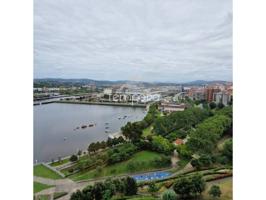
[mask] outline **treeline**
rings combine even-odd
[[[137,193],[137,184],[135,180],[131,176],[126,178],[110,180],[112,179],[106,179],[104,182],[100,182],[96,183],[92,186],[90,185],[83,189],[82,191],[78,190],[76,192],[72,193],[70,200],[107,200],[111,199],[114,195],[118,194],[122,196],[129,196],[136,195]]]
[[[218,114],[205,120],[205,121],[200,124],[196,126],[196,129],[191,131],[187,144],[186,144],[189,148],[191,150],[196,153],[207,154],[211,153],[214,149],[216,146],[218,141],[221,137],[225,131],[226,131],[231,127],[232,123],[232,119],[228,116],[222,114]]]
[[[186,131],[198,124],[208,117],[209,117],[209,113],[207,110],[198,108],[189,108],[182,112],[174,112],[169,115],[162,117],[158,118],[154,123],[154,132],[159,135],[166,136],[171,133],[175,132],[176,135],[178,135],[177,130],[181,130],[180,135],[184,138],[185,135],[186,137]]]
[[[134,122],[133,123],[129,122],[124,126],[121,129],[123,135],[127,138],[133,142],[135,142],[139,140],[142,134],[143,130],[149,126],[159,117],[160,113],[157,108],[158,108],[158,106],[157,104],[153,104],[149,107],[149,111],[148,112],[142,121]]]
[[[154,151],[160,153],[162,153],[166,155],[170,155],[174,149],[174,145],[168,140],[165,138],[161,136],[148,136],[147,139],[142,139],[138,141],[138,142],[134,144],[140,149],[145,150],[149,150]]]
[[[111,139],[112,138],[108,138],[108,140],[106,141],[99,142],[99,141],[95,143],[94,142],[89,145],[87,150],[88,150],[89,153],[94,153],[99,150],[101,149],[105,149],[107,147],[112,147],[118,144],[121,144],[126,142],[121,135],[120,137]]]
[[[126,143],[126,144],[119,146],[113,148],[108,150],[107,155],[108,153],[108,161],[107,159],[108,164],[112,164],[126,160],[127,160],[138,150],[136,146],[130,143]]]

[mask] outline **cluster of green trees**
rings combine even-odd
[[[142,121],[139,122],[133,122],[135,123],[128,122],[125,126],[124,125],[121,129],[123,135],[127,138],[133,142],[135,142],[139,140],[142,134],[142,132],[145,127],[145,125],[144,127]]]
[[[161,153],[167,154],[171,154],[174,148],[174,145],[168,140],[163,137],[159,135],[160,136],[152,136],[151,145],[151,149],[154,151]]]
[[[192,156],[192,152],[186,144],[180,144],[182,145],[178,145],[176,148],[177,151],[180,158],[184,160],[190,160]]]
[[[137,193],[137,184],[135,180],[131,177],[126,177],[128,178],[118,179],[113,179],[115,180],[108,179],[103,182],[100,182],[96,183],[92,186],[88,186],[84,189],[82,191],[78,190],[76,192],[72,193],[70,200],[109,200],[111,199],[113,195],[118,194],[128,196],[136,195]]]
[[[158,106],[157,104],[153,104],[149,107],[149,111],[148,112],[142,121],[134,122],[133,123],[129,122],[124,126],[121,129],[122,133],[126,138],[130,139],[134,143],[139,141],[143,132],[143,130],[149,126],[159,117],[160,113],[158,110]]]
[[[107,161],[107,155],[106,153],[102,153],[100,154],[96,154],[88,156],[86,155],[87,156],[86,159],[79,159],[76,164],[68,169],[68,172],[71,173],[78,171],[82,171],[86,169],[98,166],[100,166],[106,163]]]
[[[88,150],[89,153],[94,153],[101,149],[105,149],[106,147],[110,147],[114,146],[118,144],[124,143],[126,142],[123,138],[121,135],[119,138],[112,138],[114,139],[108,138],[108,140],[106,141],[99,142],[99,141],[95,143],[94,142],[89,145],[87,150]]]
[[[130,158],[138,149],[134,144],[130,143],[125,143],[125,144],[118,146],[117,146],[113,148],[108,150],[107,155],[108,153],[108,161],[107,159],[108,164],[112,164],[126,160]]]
[[[157,136],[148,136],[147,139],[141,139],[137,142],[135,144],[139,149],[144,150],[148,150],[153,151],[167,155],[171,154],[174,149],[174,146],[170,141],[163,137],[159,135],[155,135]]]
[[[197,169],[199,169],[211,166],[215,161],[215,159],[210,155],[202,155],[197,159],[192,159],[191,161],[191,165]]]
[[[78,160],[78,156],[77,155],[73,155],[68,159],[72,162],[76,162]]]
[[[101,149],[105,149],[107,146],[105,141],[99,142],[99,141],[95,143],[94,142],[89,145],[87,150],[88,150],[89,153],[93,153],[92,152],[94,153],[99,150]]]
[[[187,145],[191,151],[204,154],[210,154],[214,149],[215,148],[218,141],[226,130],[227,130],[231,127],[232,123],[232,119],[229,117],[225,115],[220,114],[218,115],[214,115],[214,116],[207,119],[203,122],[196,126],[196,130],[192,130],[189,136],[189,138],[187,144]]]
[[[158,110],[158,105],[156,104],[152,104],[151,106],[150,104],[149,110],[145,117],[143,121],[145,121],[142,123],[146,123],[145,126],[147,127],[151,125],[158,117],[159,115],[160,117],[160,112]]]
[[[189,198],[198,196],[205,190],[205,186],[206,184],[201,175],[197,174],[190,177],[184,177],[180,178],[174,183],[173,188],[173,189],[178,196],[183,199],[185,198]]]
[[[165,136],[165,138],[166,138],[170,141],[172,142],[176,140],[176,138],[184,139],[187,135],[188,133],[188,131],[181,129],[177,130],[176,130],[172,132]]]
[[[223,164],[227,164],[232,165],[233,159],[233,143],[232,139],[228,139],[230,140],[227,140],[223,146],[223,148],[220,153],[216,156],[216,161],[219,163]]]
[[[160,135],[165,136],[173,132],[181,129],[184,130],[188,130],[192,127],[201,122],[209,116],[209,112],[207,110],[198,108],[189,108],[182,112],[174,112],[169,115],[156,119],[154,123],[154,132]],[[184,134],[186,132],[184,132],[180,134]],[[182,135],[183,138],[186,135]]]
[[[108,138],[107,143],[106,141],[106,145],[109,147],[112,147],[116,145],[121,144],[126,142],[122,136],[121,136],[117,138],[115,138],[111,139],[113,138]]]

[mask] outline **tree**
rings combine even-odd
[[[99,200],[103,198],[104,188],[104,187],[103,183],[99,182],[100,183],[96,183],[93,188],[93,192],[95,199],[99,199]]]
[[[176,148],[176,149],[178,153],[180,158],[183,159],[190,159],[192,155],[192,152],[191,151],[186,144],[180,144],[182,145],[178,145]]]
[[[197,174],[190,177],[183,177],[179,179],[174,183],[173,188],[176,193],[177,194],[182,198],[194,196],[200,195],[204,190],[205,188],[205,181],[203,180],[201,175]]]
[[[93,200],[94,199],[93,186],[90,185],[88,186],[82,190],[83,195],[82,196],[82,200]]]
[[[106,143],[108,147],[112,147],[113,145],[113,140],[110,138],[108,138]]]
[[[78,159],[79,158],[75,155],[72,155],[69,160],[72,162],[76,162]]]
[[[137,193],[137,184],[134,178],[130,177],[128,177],[124,180],[125,182],[125,195],[129,196],[136,195]]]
[[[82,151],[80,150],[79,149],[77,155],[80,156],[82,155]]]
[[[209,105],[210,109],[215,109],[217,105],[216,104],[215,102],[211,102]]]
[[[153,136],[152,139],[152,143],[151,141],[152,147],[153,150],[161,153],[170,154],[174,148],[173,144],[168,141],[168,140],[163,137],[159,135],[160,136]]]
[[[219,197],[221,196],[221,191],[219,186],[215,185],[213,185],[210,189],[208,193],[210,193],[208,194],[214,198],[217,197]]]
[[[154,182],[150,182],[152,183],[149,183],[148,188],[148,192],[152,193],[153,194],[159,190],[159,189]]]
[[[224,104],[220,102],[221,103],[218,103],[217,107],[220,109],[224,108]]]
[[[105,141],[102,141],[100,144],[100,149],[105,149],[107,145]]]
[[[198,174],[195,175],[190,178],[192,185],[191,192],[193,196],[199,195],[200,194],[204,191],[206,184],[204,180],[202,179],[202,175]]]
[[[94,142],[92,143],[88,146],[88,151],[89,153],[97,151],[96,150],[96,144]]]
[[[172,189],[168,189],[170,190],[166,190],[163,194],[162,196],[162,200],[176,200],[177,199],[177,195],[176,194]]]
[[[121,128],[122,132],[123,135],[127,138],[134,142],[139,140],[142,134],[142,132],[143,128],[139,122],[133,122],[135,123],[128,122],[125,126]]]
[[[183,178],[178,179],[175,183],[174,182],[173,189],[176,193],[177,194],[182,197],[186,197],[190,196],[191,188],[191,181],[187,178],[181,177]]]
[[[213,164],[212,157],[209,155],[205,155],[205,154],[203,155],[197,159],[193,159],[191,162],[191,165],[196,168],[199,169],[203,167],[208,167]]]
[[[77,192],[72,193],[70,200],[83,200],[84,199],[83,194],[80,190],[75,191]]]
[[[232,163],[233,157],[233,143],[232,139],[230,139],[226,141],[223,147],[222,154],[222,155],[226,157],[230,163]]]

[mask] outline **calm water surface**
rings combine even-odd
[[[121,127],[129,121],[137,121],[143,119],[145,113],[143,108],[123,107],[114,106],[92,105],[69,104],[55,103],[37,106],[34,106],[34,161],[42,162],[51,161],[51,159],[57,160],[59,156],[62,157],[75,153],[80,149],[87,149],[88,144],[98,141],[106,140],[109,133],[104,132],[107,130],[111,133],[119,131]],[[96,122],[96,126],[83,129],[75,129],[80,126],[91,124]],[[107,125],[109,128],[105,129]],[[125,119],[124,116],[128,116]],[[108,122],[108,125],[104,124]]]

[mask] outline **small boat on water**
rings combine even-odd
[[[93,127],[95,125],[93,124],[89,124],[89,127]]]
[[[64,141],[66,141],[66,139],[68,138],[64,137]]]
[[[120,120],[121,118],[122,117],[117,118]]]
[[[109,127],[105,127],[105,129],[109,129]]]
[[[82,125],[81,128],[83,129],[87,128],[87,125]]]

